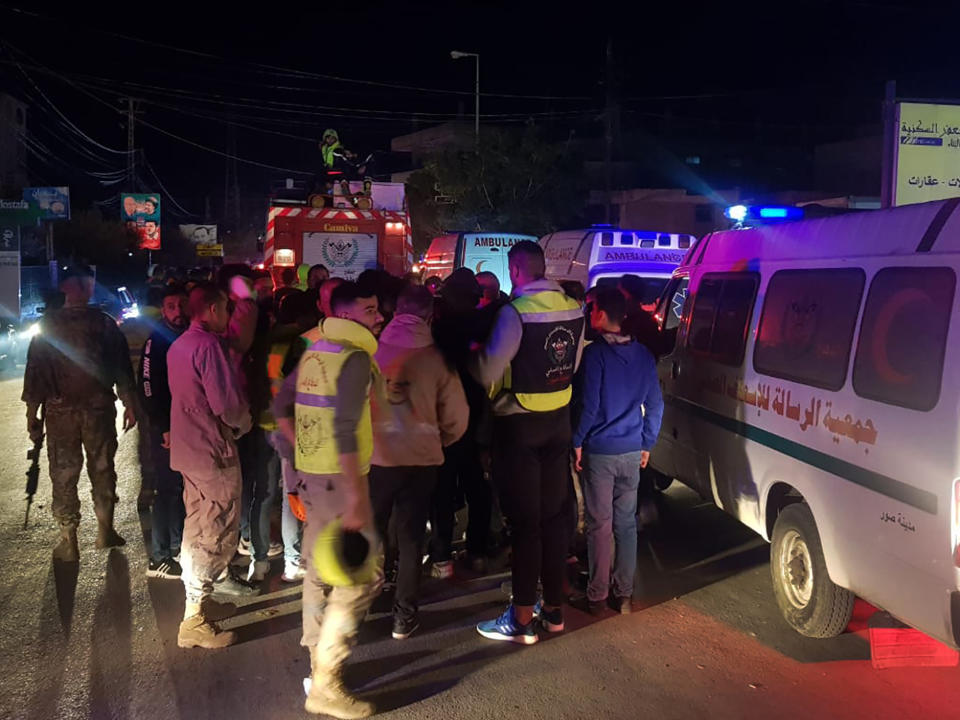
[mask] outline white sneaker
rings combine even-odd
[[[244,556],[251,556],[251,541],[241,538],[239,542],[237,550],[237,554]]]
[[[281,581],[289,583],[302,582],[306,575],[306,570],[298,563],[285,563],[284,571],[281,576]]]
[[[250,582],[262,582],[269,571],[270,565],[268,561],[254,561],[250,563],[248,572],[247,581]]]

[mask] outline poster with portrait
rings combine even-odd
[[[159,193],[130,194],[126,193],[121,195],[121,219],[132,230],[137,234],[140,240],[139,245],[140,249],[161,250],[161,210]]]

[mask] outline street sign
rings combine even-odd
[[[960,105],[952,105],[900,102],[896,109],[896,147],[894,152],[893,205],[901,205],[945,199],[960,196]]]
[[[206,245],[196,245],[196,253],[197,257],[223,257],[223,244],[211,244]]]

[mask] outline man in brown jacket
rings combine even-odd
[[[461,381],[434,345],[430,327],[434,300],[428,290],[419,286],[408,286],[398,297],[396,315],[383,331],[375,358],[385,381],[384,394],[374,393],[372,399],[374,447],[370,477],[370,489],[376,527],[381,538],[386,538],[391,515],[395,523],[399,555],[398,577],[394,605],[393,639],[405,639],[417,629],[418,595],[420,571],[420,554],[438,469],[443,462],[443,448],[459,440],[467,429],[469,410]]]

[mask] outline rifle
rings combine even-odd
[[[27,459],[32,462],[26,472],[27,481],[26,486],[26,508],[24,524],[24,529],[28,529],[28,521],[30,509],[35,493],[37,492],[40,472],[40,457],[43,444],[43,434],[34,442],[33,447],[27,451]],[[41,422],[43,422],[42,415]]]

